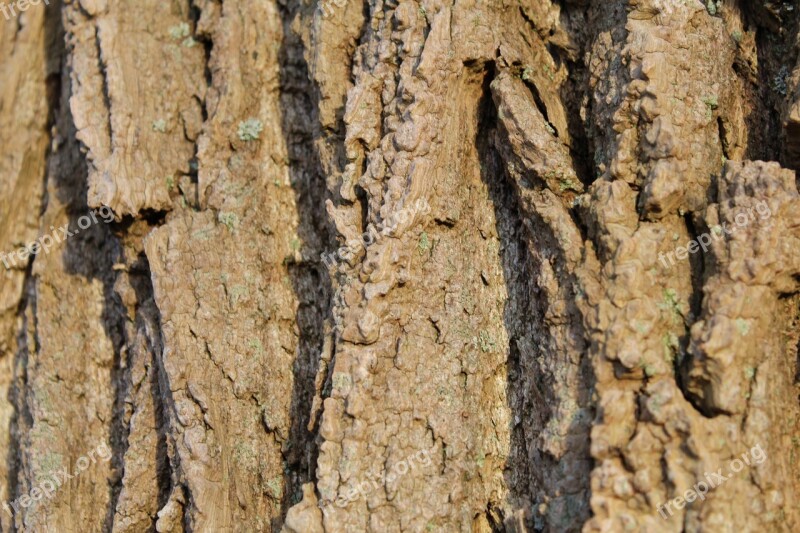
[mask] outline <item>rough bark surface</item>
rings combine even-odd
[[[798,531],[800,486],[800,203],[795,172],[800,165],[800,11],[789,3],[760,0],[464,1],[417,0],[202,0],[144,1],[54,0],[36,4],[21,3],[0,22],[0,449],[0,531],[272,531],[277,532]],[[698,487],[720,471],[728,475],[699,497]]]

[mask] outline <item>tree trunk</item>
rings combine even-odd
[[[800,203],[794,170],[800,166],[800,82],[798,9],[770,0],[655,0],[484,2],[302,0],[47,1],[29,5],[22,0],[0,25],[0,445],[1,531],[399,532],[404,531],[800,531],[800,329]]]

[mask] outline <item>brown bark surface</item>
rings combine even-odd
[[[610,1],[268,0],[52,0],[35,4],[22,0],[0,18],[0,457],[0,531],[254,532],[800,531],[800,330],[800,199],[795,172],[800,164],[800,10],[789,3],[760,0],[617,0]]]

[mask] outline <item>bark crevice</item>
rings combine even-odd
[[[319,129],[319,92],[312,80],[303,41],[292,29],[292,21],[301,15],[299,6],[281,7],[284,34],[279,54],[280,94],[282,112],[281,131],[288,155],[289,181],[294,193],[298,221],[297,234],[300,242],[294,258],[286,264],[291,285],[298,302],[295,318],[298,343],[292,371],[291,426],[287,442],[281,448],[286,463],[283,482],[286,488],[281,503],[281,519],[274,521],[273,528],[277,531],[290,507],[301,500],[303,485],[313,480],[318,454],[317,426],[313,414],[314,397],[319,393],[317,380],[326,338],[331,333],[325,323],[331,318],[331,281],[326,267],[320,259],[329,250],[331,241],[326,213],[323,207],[328,196],[325,171],[320,161],[317,144],[322,133]],[[329,135],[335,140],[338,136],[335,131]],[[335,152],[338,143],[331,142]]]

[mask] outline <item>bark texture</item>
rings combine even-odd
[[[20,8],[0,24],[0,450],[0,529],[4,531],[267,532],[799,531],[800,482],[800,203],[795,172],[800,165],[800,11],[789,3],[760,0],[523,0],[419,0],[185,0],[155,1],[54,0]],[[703,497],[686,495],[724,471]]]

